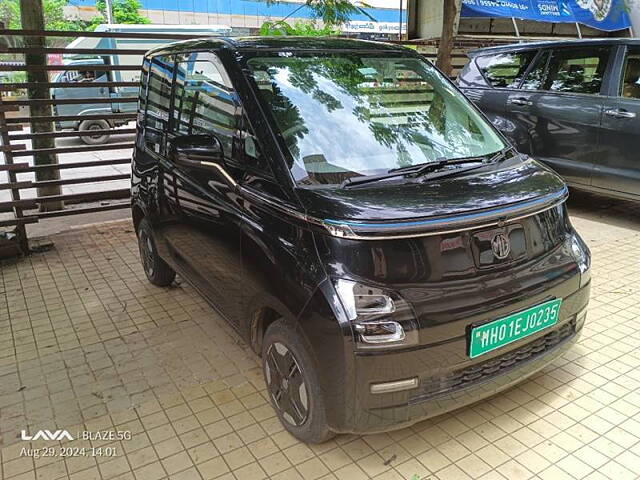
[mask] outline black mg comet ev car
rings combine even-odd
[[[400,47],[362,41],[292,37],[191,40],[152,50],[144,57],[132,178],[132,210],[144,271],[153,285],[169,285],[177,272],[193,285],[228,321],[262,359],[267,393],[286,430],[306,442],[322,442],[338,432],[372,432],[398,428],[482,399],[516,384],[554,360],[575,342],[584,323],[590,288],[590,253],[571,225],[564,206],[568,188],[555,173],[528,157],[518,154],[453,84],[417,53]]]

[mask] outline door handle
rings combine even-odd
[[[609,110],[605,110],[605,114],[611,117],[623,119],[629,119],[634,118],[636,117],[636,113],[627,111],[622,109],[607,109]]]
[[[511,100],[511,102],[512,104],[524,106],[532,106],[533,104],[533,102],[528,100],[525,98],[515,98]]]

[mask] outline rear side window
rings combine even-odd
[[[215,134],[222,144],[225,156],[231,156],[234,136],[237,129],[239,111],[234,90],[224,68],[214,54],[206,52],[195,52],[191,54],[178,57],[172,131],[177,135]]]
[[[64,74],[62,81],[77,83],[84,83],[96,81],[107,81],[107,77],[106,72],[102,71],[86,70],[80,70],[76,71],[69,71]]]
[[[627,98],[640,99],[640,48],[636,47],[629,47],[625,59],[620,93],[622,97]]]
[[[523,51],[525,52],[501,53],[476,57],[476,64],[488,83],[495,88],[517,88],[528,67],[535,55],[536,51]]]
[[[540,90],[543,86],[551,53],[548,51],[543,51],[537,58],[522,83],[520,88],[526,90]]]
[[[140,113],[138,119],[141,124],[144,120],[144,113],[146,109],[146,101],[147,89],[148,77],[151,63],[149,58],[144,58],[142,65],[142,70],[140,80],[140,84],[138,109]]]
[[[170,105],[171,92],[174,64],[171,57],[165,57],[159,56],[152,59],[147,85],[147,100],[145,120],[145,143],[148,148],[159,154],[163,153],[164,135],[168,128]]]
[[[610,55],[610,47],[598,47],[596,48],[570,48],[553,51],[549,65],[547,79],[545,83],[545,89],[553,91],[589,94],[599,94]]]

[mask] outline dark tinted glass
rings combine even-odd
[[[517,88],[527,68],[535,55],[536,51],[525,51],[527,52],[505,53],[499,53],[492,55],[481,56],[476,59],[478,67],[486,79],[493,87],[504,88],[506,87]]]
[[[610,50],[607,46],[600,48],[575,48],[561,49],[553,51],[549,65],[548,73],[544,88],[553,91],[592,94],[600,94],[604,74],[608,62]]]
[[[151,63],[149,58],[144,58],[142,65],[142,69],[140,79],[140,84],[138,106],[139,110],[143,115],[146,109],[146,99],[148,78],[150,67],[150,63]],[[143,116],[140,116],[139,119],[143,119]]]
[[[640,99],[640,48],[636,47],[630,47],[626,55],[625,60],[621,85],[621,97]]]
[[[527,90],[537,90],[542,89],[550,55],[550,51],[545,51],[540,54],[524,80],[520,88]]]
[[[233,137],[236,131],[238,110],[235,95],[227,76],[221,65],[216,65],[217,59],[210,53],[194,53],[178,59],[175,93],[173,131],[180,135],[213,134],[217,136],[223,146],[225,156],[230,156],[232,152]]]
[[[148,78],[147,93],[147,105],[145,119],[145,139],[147,147],[157,153],[161,153],[162,149],[164,134],[168,128],[169,113],[171,93],[171,87],[174,64],[171,58],[163,57],[154,57],[152,60]]]

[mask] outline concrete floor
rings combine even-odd
[[[149,285],[141,269],[132,225],[126,220],[70,229],[53,236],[55,249],[1,264],[0,333],[0,478],[9,480],[58,479],[279,479],[509,479],[640,479],[640,206],[586,195],[573,195],[570,204],[571,220],[589,244],[593,255],[593,288],[588,320],[579,343],[562,358],[519,386],[482,402],[395,432],[367,436],[341,435],[321,446],[302,445],[283,430],[267,400],[258,358],[188,284],[181,282],[167,289]],[[130,432],[130,439],[55,441],[21,441],[21,430],[66,429],[75,437],[78,431]],[[28,448],[55,447],[34,459]],[[60,456],[60,447],[78,447],[64,452],[71,456]]]

